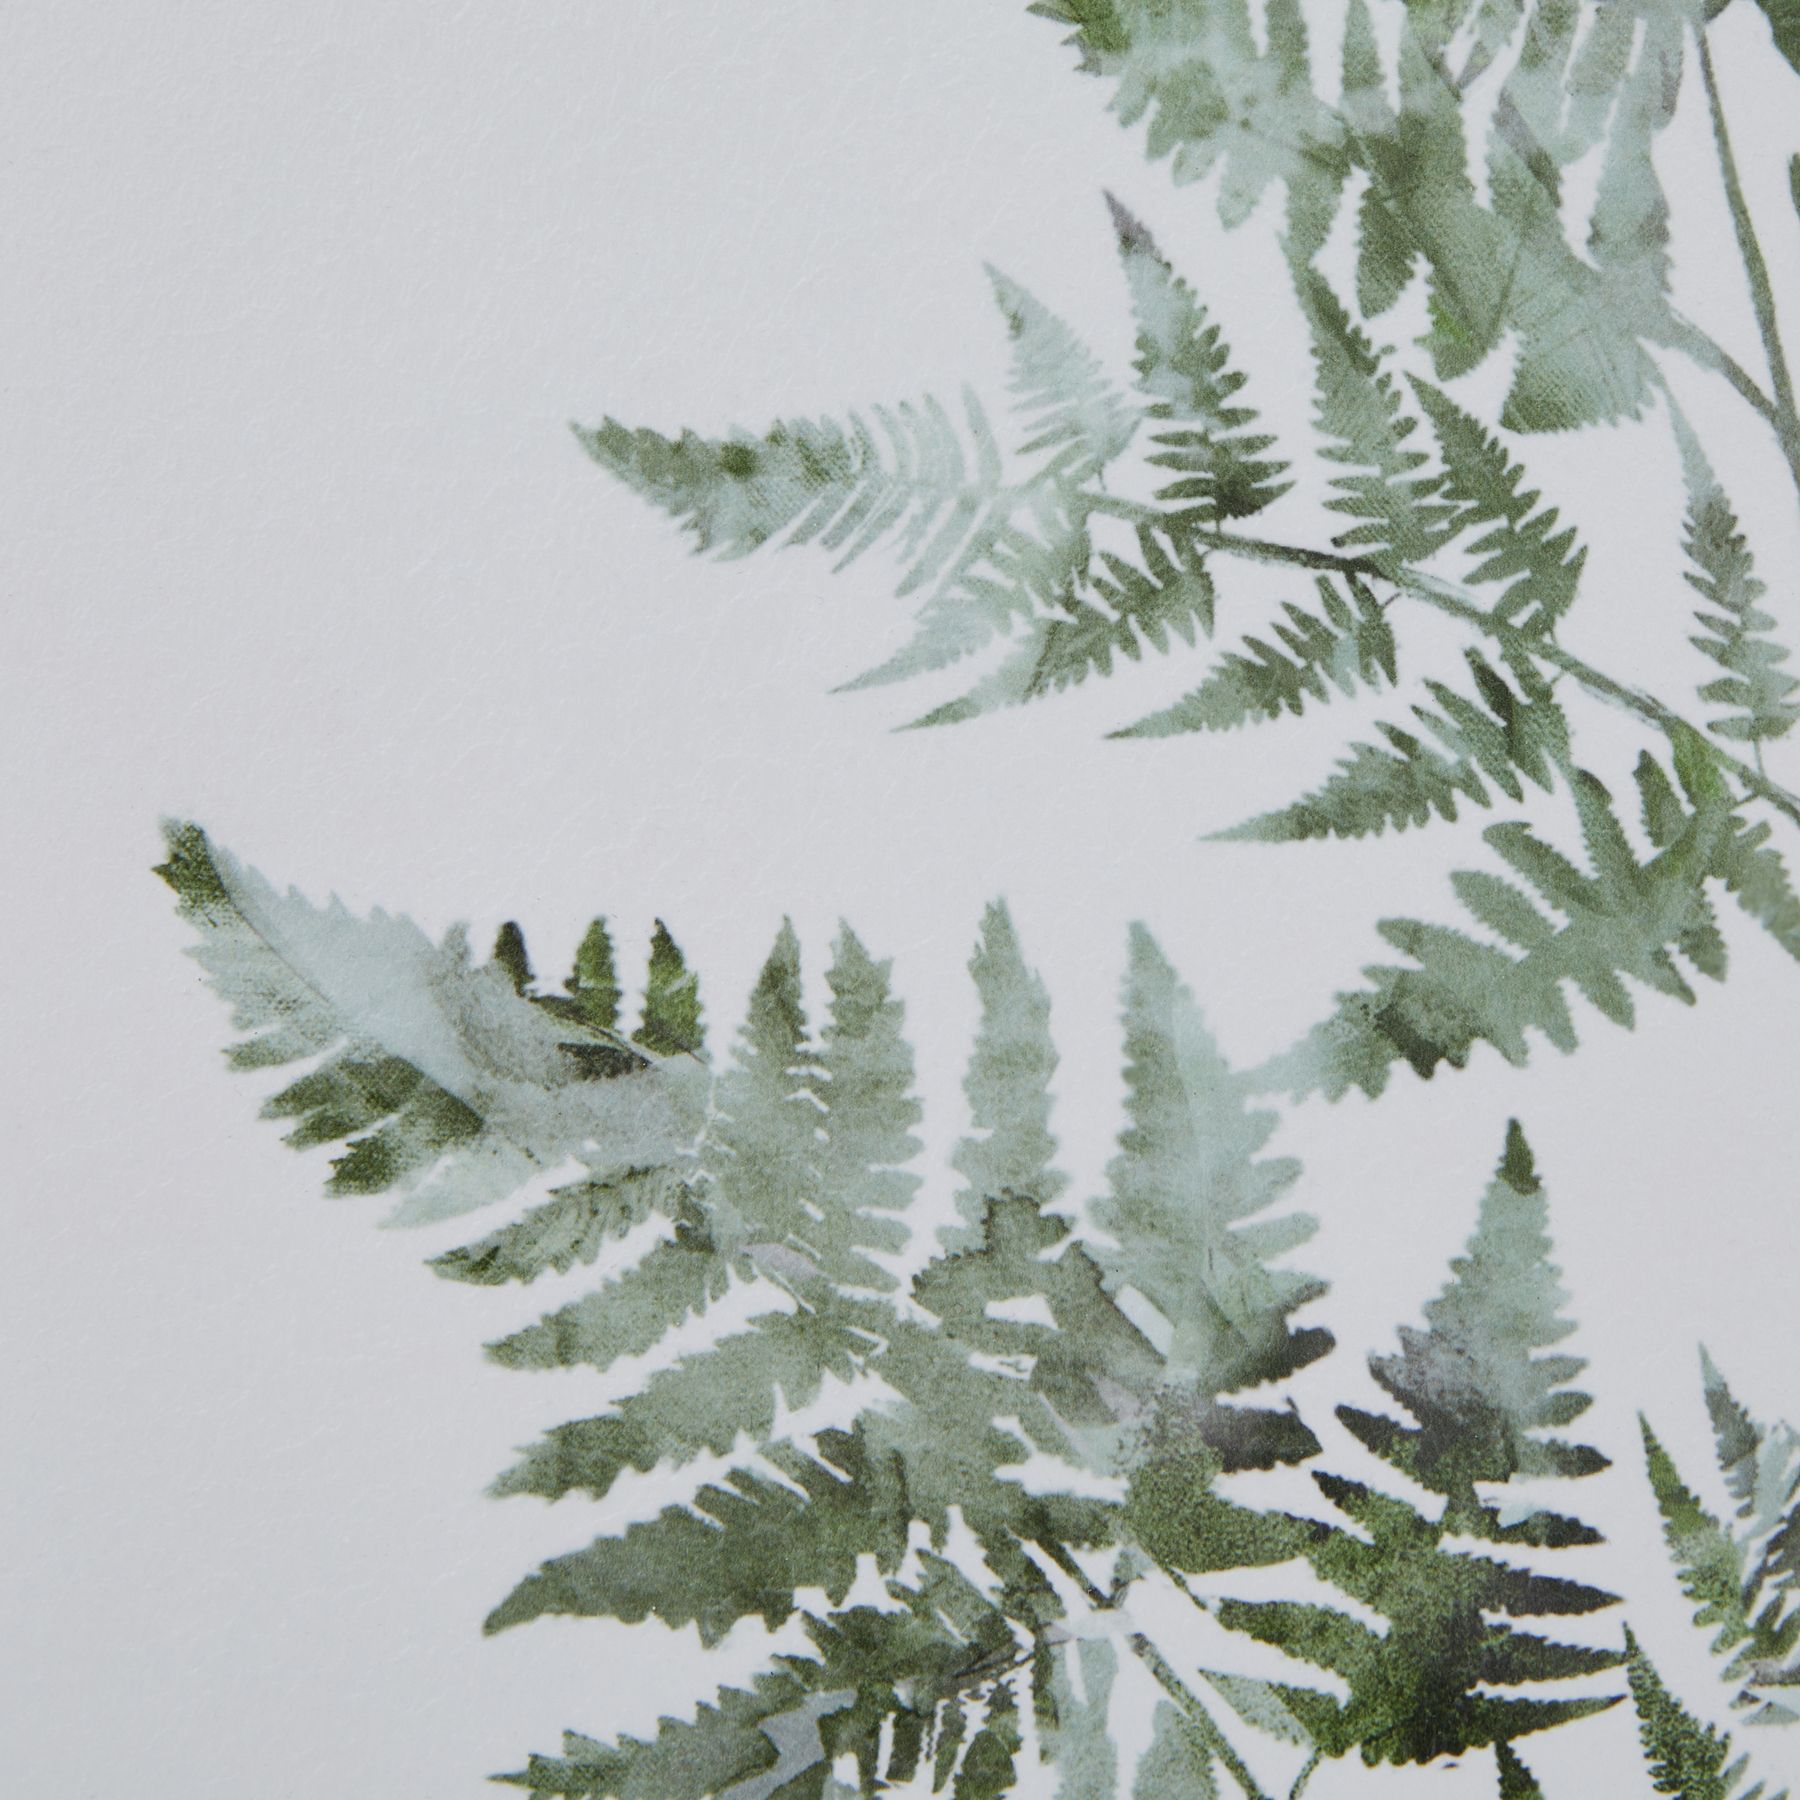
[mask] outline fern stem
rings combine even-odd
[[[1795,392],[1781,340],[1773,286],[1739,176],[1709,42],[1704,28],[1696,28],[1696,41],[1720,169],[1773,386],[1774,425],[1798,489],[1800,485],[1800,416],[1796,410]]]
[[[1322,1758],[1321,1753],[1316,1747],[1300,1771],[1290,1791],[1289,1800],[1299,1800],[1314,1773],[1320,1765]]]
[[[1126,1641],[1165,1693],[1180,1706],[1209,1748],[1249,1800],[1270,1800],[1201,1701],[1183,1681],[1149,1637],[1140,1630],[1128,1633]],[[1095,1611],[1116,1610],[1118,1596],[1107,1595],[1092,1582],[1062,1544],[1037,1540],[1039,1547],[1076,1584]]]
[[[1416,570],[1382,568],[1365,559],[1217,531],[1182,514],[1168,515],[1130,501],[1112,500],[1094,508],[1141,521],[1156,519],[1166,531],[1181,531],[1194,544],[1251,561],[1382,581],[1444,613],[1472,624],[1511,653],[1549,664],[1570,676],[1596,698],[1641,717],[1671,737],[1685,732],[1704,744],[1716,767],[1734,776],[1749,793],[1771,805],[1796,825],[1800,825],[1800,796],[1768,778],[1759,768],[1729,754],[1712,738],[1652,694],[1612,678],[1543,635],[1527,633],[1499,619],[1454,584]]]
[[[1695,322],[1675,311],[1675,330],[1670,342],[1700,367],[1721,375],[1749,406],[1775,430],[1785,452],[1789,446],[1775,402],[1750,373],[1715,339]]]

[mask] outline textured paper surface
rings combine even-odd
[[[8,633],[2,722],[11,774],[6,1543],[2,1765],[20,1794],[471,1794],[565,1730],[639,1730],[762,1662],[754,1624],[704,1658],[692,1633],[557,1619],[484,1640],[481,1618],[526,1570],[598,1529],[583,1502],[488,1501],[481,1490],[537,1432],[591,1404],[578,1374],[524,1378],[481,1359],[479,1345],[538,1316],[538,1293],[447,1289],[416,1265],[452,1241],[370,1231],[382,1201],[318,1202],[322,1161],[289,1155],[253,1114],[277,1077],[225,1077],[224,1024],[150,867],[161,814],[192,818],[278,885],[490,939],[502,919],[523,920],[540,970],[560,970],[599,909],[630,954],[663,917],[702,974],[720,1054],[783,914],[805,942],[813,1001],[839,917],[893,965],[918,1063],[927,1205],[947,1218],[975,1001],[963,971],[986,902],[1005,895],[1054,1000],[1060,1157],[1078,1197],[1100,1191],[1122,1108],[1117,1013],[1129,921],[1146,920],[1240,1065],[1283,1050],[1378,953],[1378,916],[1450,917],[1444,872],[1467,865],[1479,824],[1289,848],[1197,841],[1308,786],[1380,705],[1362,701],[1257,734],[1136,744],[1102,738],[1198,680],[1204,652],[942,732],[893,733],[941,692],[827,693],[902,644],[910,616],[873,560],[840,577],[798,552],[721,566],[689,557],[674,527],[590,466],[566,426],[602,416],[711,432],[1006,377],[983,260],[1027,283],[1119,371],[1133,353],[1102,189],[1114,190],[1206,290],[1277,431],[1305,440],[1311,377],[1272,230],[1219,231],[1208,186],[1174,189],[1044,25],[1011,6],[768,6],[24,8],[5,35]],[[1435,1291],[1466,1238],[1510,1116],[1525,1120],[1553,1200],[1552,1229],[1595,1405],[1581,1428],[1617,1465],[1582,1500],[1611,1541],[1595,1563],[1671,1680],[1723,1719],[1723,1697],[1663,1555],[1634,1420],[1646,1408],[1685,1465],[1711,1474],[1695,1351],[1702,1338],[1761,1418],[1795,1414],[1792,1096],[1799,973],[1765,935],[1731,920],[1732,977],[1690,1009],[1647,995],[1630,1034],[1584,1014],[1581,1052],[1396,1081],[1386,1096],[1289,1108],[1277,1148],[1300,1159],[1338,1351],[1322,1410]],[[1656,421],[1522,443],[1593,549],[1578,643],[1611,647],[1643,686],[1691,695],[1690,609],[1678,573],[1680,470]],[[1749,362],[1757,339],[1693,81],[1657,157],[1678,214],[1675,294]],[[1783,183],[1800,111],[1761,17],[1742,0],[1716,29],[1777,293],[1800,292],[1800,237]],[[1779,461],[1719,389],[1675,367],[1791,634],[1794,503]],[[1647,1791],[1625,1707],[1530,1747],[1546,1794]],[[1325,1768],[1309,1793],[1492,1793],[1489,1757],[1446,1770]],[[1583,751],[1628,798],[1634,722],[1589,707]],[[1425,327],[1416,290],[1383,327],[1398,342]],[[1497,408],[1505,355],[1459,391]],[[1758,1763],[1777,1779],[1794,1747],[1766,1733]]]

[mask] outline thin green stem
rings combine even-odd
[[[1796,483],[1800,489],[1800,416],[1796,410],[1795,391],[1783,349],[1772,282],[1740,180],[1710,46],[1704,28],[1696,28],[1696,41],[1720,169],[1773,387],[1774,423]]]
[[[1128,1633],[1126,1641],[1164,1692],[1179,1705],[1212,1754],[1219,1760],[1248,1800],[1270,1800],[1201,1701],[1173,1669],[1156,1645],[1141,1630]],[[1108,1596],[1091,1581],[1062,1544],[1038,1541],[1047,1555],[1075,1583],[1096,1611],[1115,1610],[1120,1596]]]
[[[1770,804],[1796,825],[1800,825],[1800,796],[1767,778],[1761,769],[1729,754],[1711,737],[1652,694],[1612,678],[1542,634],[1527,633],[1500,619],[1456,585],[1419,571],[1381,567],[1366,559],[1231,534],[1129,502],[1119,501],[1101,509],[1141,521],[1158,520],[1168,528],[1181,530],[1193,543],[1246,560],[1381,581],[1443,613],[1473,625],[1515,655],[1528,657],[1563,671],[1596,698],[1641,717],[1671,737],[1684,731],[1705,744],[1716,766],[1736,777],[1748,793]]]
[[[1668,342],[1699,366],[1721,375],[1747,403],[1774,429],[1786,448],[1782,423],[1775,402],[1744,366],[1697,324],[1678,313],[1673,314],[1675,328]]]
[[[1320,1753],[1316,1748],[1300,1771],[1290,1791],[1289,1800],[1299,1800],[1314,1773],[1320,1765],[1322,1758]]]

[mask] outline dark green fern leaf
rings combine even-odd
[[[1157,490],[1160,501],[1190,504],[1208,526],[1257,514],[1290,489],[1285,463],[1268,457],[1274,438],[1248,430],[1258,415],[1238,398],[1247,378],[1233,366],[1220,330],[1190,287],[1164,258],[1144,226],[1108,196],[1137,324],[1137,387],[1150,400],[1149,415],[1159,426],[1153,440],[1159,447],[1149,461],[1179,478]]]
[[[1453,523],[1458,536],[1486,527],[1466,548],[1476,563],[1468,578],[1474,584],[1507,584],[1492,608],[1496,617],[1531,633],[1552,629],[1574,601],[1587,555],[1571,525],[1557,531],[1558,514],[1554,506],[1535,511],[1540,494],[1522,490],[1526,472],[1521,464],[1509,463],[1501,443],[1437,388],[1415,379],[1412,385],[1437,438],[1447,473],[1442,496],[1458,508]]]
[[[1504,1541],[1594,1542],[1597,1533],[1544,1513],[1503,1525],[1482,1495],[1484,1487],[1513,1480],[1592,1475],[1609,1466],[1598,1450],[1543,1435],[1580,1417],[1591,1404],[1589,1396],[1566,1385],[1584,1366],[1581,1358],[1548,1353],[1575,1329],[1560,1311],[1567,1298],[1548,1255],[1547,1205],[1529,1145],[1514,1121],[1465,1255],[1453,1262],[1451,1283],[1425,1309],[1427,1330],[1400,1329],[1400,1354],[1371,1358],[1370,1368],[1380,1386],[1413,1416],[1412,1426],[1346,1406],[1338,1416],[1366,1447],[1445,1500],[1444,1524],[1468,1534]]]
[[[1243,649],[1229,653],[1202,685],[1171,705],[1114,734],[1120,737],[1161,737],[1195,731],[1231,730],[1246,723],[1276,719],[1286,712],[1298,715],[1309,701],[1327,702],[1334,692],[1353,696],[1360,686],[1374,690],[1397,679],[1397,648],[1382,605],[1359,578],[1349,577],[1342,590],[1327,578],[1318,580],[1321,610],[1314,615],[1288,602],[1271,633],[1280,648],[1254,636],[1245,637]]]
[[[1415,705],[1413,714],[1441,749],[1412,732],[1386,723],[1377,725],[1389,748],[1358,742],[1320,789],[1289,806],[1214,835],[1227,840],[1286,842],[1326,837],[1357,838],[1426,824],[1436,817],[1455,821],[1459,796],[1482,808],[1495,804],[1492,788],[1517,802],[1526,798],[1520,777],[1549,792],[1569,753],[1569,725],[1549,686],[1531,665],[1519,663],[1511,683],[1477,652],[1466,653],[1478,697],[1474,700],[1437,681],[1425,683],[1440,712]]]
[[[1426,1331],[1402,1329],[1400,1355],[1370,1358],[1371,1373],[1413,1418],[1411,1424],[1341,1405],[1337,1416],[1365,1447],[1445,1502],[1435,1516],[1359,1482],[1315,1472],[1317,1487],[1354,1528],[1319,1527],[1304,1551],[1316,1574],[1383,1620],[1384,1630],[1312,1603],[1227,1601],[1220,1621],[1337,1675],[1349,1688],[1347,1699],[1276,1684],[1275,1693],[1324,1756],[1358,1752],[1368,1764],[1431,1761],[1577,1719],[1616,1703],[1606,1697],[1553,1700],[1504,1690],[1606,1671],[1623,1660],[1617,1653],[1547,1640],[1517,1626],[1522,1619],[1592,1614],[1616,1602],[1598,1588],[1464,1550],[1457,1541],[1471,1538],[1507,1548],[1562,1549],[1597,1543],[1600,1535],[1576,1519],[1510,1502],[1496,1491],[1513,1480],[1590,1475],[1607,1465],[1597,1452],[1540,1435],[1578,1417],[1590,1402],[1565,1384],[1583,1365],[1574,1357],[1540,1354],[1569,1335],[1546,1232],[1546,1207],[1529,1148],[1515,1123],[1465,1255],[1453,1264],[1451,1283],[1426,1309]]]
[[[1626,1632],[1630,1658],[1628,1676],[1643,1752],[1655,1791],[1682,1800],[1762,1800],[1768,1790],[1761,1780],[1745,1786],[1749,1773],[1748,1756],[1731,1757],[1732,1739],[1694,1716],[1673,1695],[1630,1632]],[[1787,1800],[1786,1789],[1767,1800]]]

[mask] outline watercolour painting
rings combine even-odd
[[[1377,1795],[1785,1800],[1800,1768],[1800,1234],[1792,1217],[1800,955],[1800,10],[1786,0],[1067,0],[437,11],[398,5],[27,11],[8,27],[9,731],[15,820],[6,1517],[7,1788],[42,1796],[531,1794],[567,1800],[1288,1800]]]

